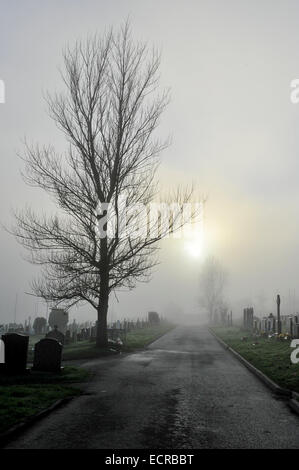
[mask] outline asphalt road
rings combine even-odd
[[[96,370],[95,379],[87,386],[87,394],[73,400],[66,406],[52,413],[12,443],[7,448],[45,449],[66,448],[83,449],[92,448],[115,449],[145,448],[160,449],[279,448],[299,448],[299,417],[292,413],[285,402],[276,398],[260,381],[228,352],[224,350],[205,327],[178,327],[154,343],[145,351],[125,356],[93,361],[85,365]]]

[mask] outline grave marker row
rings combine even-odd
[[[8,333],[3,335],[1,345],[4,344],[4,351],[1,351],[1,356],[4,360],[4,362],[0,363],[0,374],[21,375],[27,373],[27,360],[29,340],[29,336],[24,335],[17,333]],[[47,372],[57,372],[61,370],[61,362],[63,345],[57,339],[51,338],[43,338],[35,345],[33,366],[32,370]]]

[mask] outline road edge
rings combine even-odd
[[[171,331],[172,331],[177,328],[177,325],[173,325],[175,326],[170,327],[168,330],[163,333],[162,333],[157,337],[155,339],[151,340],[147,343],[145,345],[143,349],[147,349],[148,345],[149,346],[156,341],[157,341],[161,338],[167,334]]]
[[[247,368],[257,377],[269,388],[276,394],[279,396],[289,398],[288,405],[292,411],[299,415],[299,404],[298,397],[299,399],[299,394],[288,389],[281,387],[273,381],[258,369],[232,348],[225,343],[222,339],[218,337],[216,333],[210,328],[207,328],[211,334],[219,343],[223,348],[227,350],[243,364]]]
[[[12,440],[20,434],[28,429],[36,423],[41,420],[52,412],[65,405],[75,398],[75,396],[71,396],[57,400],[53,404],[36,414],[22,422],[15,425],[3,433],[0,434],[0,448],[2,448]]]

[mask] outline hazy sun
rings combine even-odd
[[[185,251],[191,256],[195,258],[199,257],[202,253],[202,240],[200,239],[193,239],[185,241],[184,246]]]
[[[204,239],[203,228],[200,222],[192,224],[187,224],[184,228],[184,235],[183,246],[184,250],[190,257],[195,258],[200,257],[203,253],[203,243]]]

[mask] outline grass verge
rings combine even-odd
[[[147,328],[133,331],[127,334],[126,343],[125,341],[124,350],[128,351],[132,351],[137,349],[141,349],[145,347],[174,328],[174,325],[167,323]]]
[[[81,394],[81,390],[70,385],[76,383],[80,383],[88,379],[89,373],[85,370],[74,367],[65,367],[61,373],[57,374],[53,374],[37,372],[31,372],[25,375],[15,376],[0,376],[0,434],[12,427],[20,423],[25,422],[40,412],[53,404],[58,400],[73,397]]]
[[[254,366],[266,375],[280,386],[299,393],[299,364],[292,364],[290,357],[293,350],[290,347],[290,340],[278,340],[274,337],[270,338],[258,337],[236,327],[227,328],[223,327],[213,327],[212,329],[216,335],[220,338],[229,346],[241,355]]]

